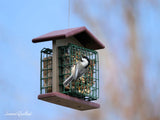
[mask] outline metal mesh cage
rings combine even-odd
[[[41,51],[41,61],[40,70],[41,68],[40,75],[40,94],[42,94],[52,92],[52,49],[47,48],[43,48]]]
[[[59,52],[58,56],[59,62],[59,91],[62,93],[82,99],[92,101],[90,100],[95,100],[99,98],[99,61],[98,54],[96,51],[84,48],[76,45],[70,44],[67,45],[69,46],[62,46],[58,48],[58,52]],[[88,57],[90,61],[90,64],[86,73],[76,81],[73,81],[66,87],[63,86],[63,81],[71,75],[71,69],[73,65],[75,65],[78,60],[80,60],[80,59],[82,55]]]

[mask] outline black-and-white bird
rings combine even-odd
[[[76,63],[77,64],[73,66],[71,72],[71,74],[63,83],[64,86],[68,86],[68,85],[71,81],[76,80],[80,77],[85,73],[87,72],[87,69],[90,64],[90,59],[89,61],[88,57],[84,56],[82,56],[81,60]]]

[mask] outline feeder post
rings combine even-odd
[[[52,40],[52,49],[53,53],[52,60],[52,92],[59,92],[59,76],[57,75],[59,75],[58,60],[58,49],[56,45],[56,40]]]

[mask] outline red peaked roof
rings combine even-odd
[[[79,27],[77,28],[73,28],[61,30],[51,32],[38,37],[33,39],[32,40],[33,43],[42,42],[53,40],[57,40],[66,38],[74,36],[72,37],[75,37],[84,47],[95,50],[98,49],[102,49],[106,47],[90,32],[86,27]]]

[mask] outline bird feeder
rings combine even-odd
[[[38,99],[49,102],[68,107],[73,108],[79,110],[84,110],[95,109],[100,107],[100,105],[96,103],[90,101],[97,100],[99,97],[99,60],[98,53],[96,50],[105,48],[104,47],[104,45],[85,27],[77,27],[79,28],[74,28],[62,30],[54,31],[33,39],[32,40],[33,43],[43,42],[48,41],[52,41],[52,48],[44,48],[41,50],[40,71],[40,95],[38,95]],[[73,65],[74,65],[80,60],[81,56],[86,56],[90,59],[90,64],[87,69],[87,72],[78,79],[74,81],[72,81],[69,85],[65,87],[63,83],[71,74],[71,69]]]

